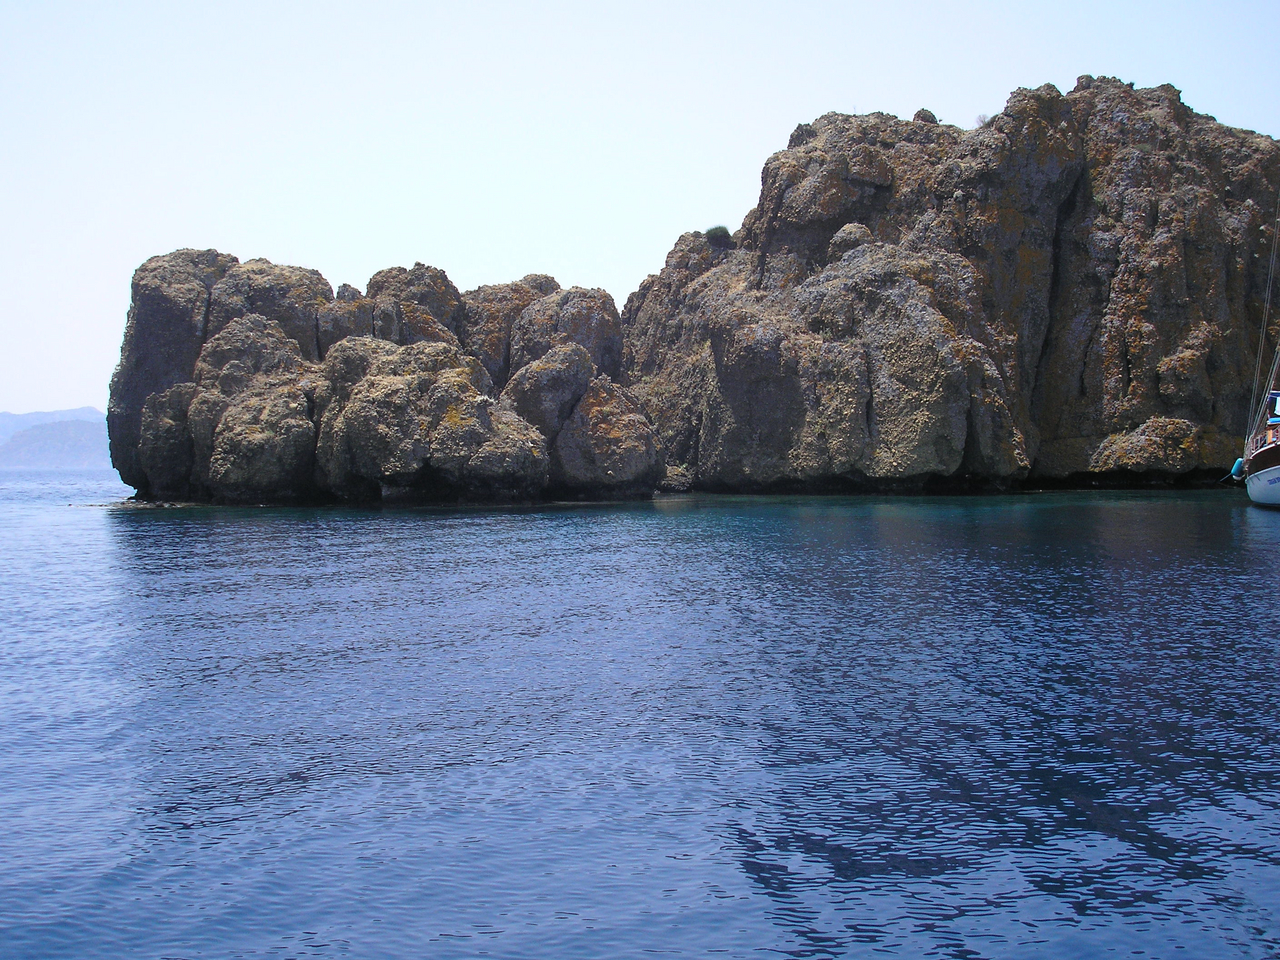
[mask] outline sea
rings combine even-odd
[[[6,472],[0,488],[0,958],[584,958],[1277,958],[1280,948],[1280,512],[1252,506],[1239,490],[1032,493],[966,497],[677,497],[637,503],[470,509],[150,507],[134,504],[112,473]]]

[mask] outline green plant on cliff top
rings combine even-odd
[[[727,248],[733,245],[731,234],[725,226],[719,225],[707,230],[704,235],[709,244],[718,248]]]

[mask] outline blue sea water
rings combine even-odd
[[[683,498],[642,504],[494,510],[148,509],[127,505],[111,474],[0,473],[0,956],[8,958],[617,958],[622,957],[1259,958],[1280,956],[1280,602],[1280,513],[1251,507],[1241,493],[1047,493],[985,498]]]

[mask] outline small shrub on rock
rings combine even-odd
[[[721,249],[725,249],[732,248],[734,244],[730,233],[725,226],[719,225],[711,228],[706,231],[704,235],[709,244],[714,247]]]

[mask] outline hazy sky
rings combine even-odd
[[[147,257],[185,246],[318,268],[332,283],[363,284],[376,269],[421,261],[443,268],[461,289],[545,271],[566,285],[603,286],[621,304],[683,231],[723,224],[735,230],[756,199],[761,165],[797,124],[829,111],[912,114],[923,105],[958,126],[999,111],[1013,88],[1051,83],[1068,92],[1079,74],[1113,75],[1145,87],[1171,81],[1189,105],[1232,125],[1280,135],[1280,3],[804,3],[340,3],[75,4],[0,0],[0,409],[15,412],[104,404],[128,306],[130,273]]]

